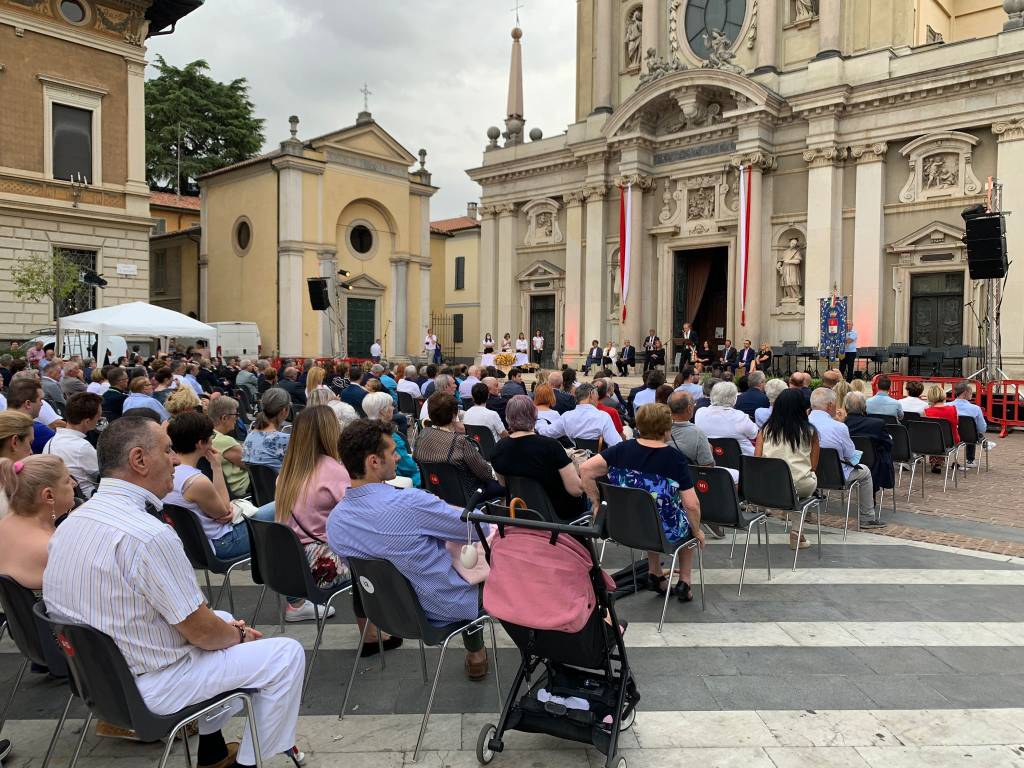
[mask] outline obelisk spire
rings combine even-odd
[[[522,143],[524,123],[522,61],[521,45],[522,31],[517,25],[512,31],[512,45],[507,106],[507,116],[505,120],[506,130],[506,146]]]

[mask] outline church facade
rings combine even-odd
[[[594,340],[639,343],[651,327],[665,340],[678,336],[684,322],[692,322],[700,339],[818,345],[820,298],[847,296],[861,347],[903,342],[932,347],[982,344],[974,312],[983,313],[984,283],[969,279],[960,212],[969,205],[988,202],[990,176],[1003,182],[1002,209],[1020,212],[1007,218],[1008,251],[1024,243],[1024,106],[1024,33],[1020,13],[992,0],[869,0],[857,4],[838,0],[578,0],[576,120],[564,133],[547,139],[525,119],[519,66],[522,32],[515,30],[506,129],[490,128],[482,163],[468,174],[482,185],[479,277],[481,333],[516,334],[539,326],[564,349],[560,362],[577,363]],[[1024,269],[1016,265],[995,292],[1001,301],[1003,369],[1024,372]],[[625,187],[631,188],[629,288],[623,303],[620,276],[620,198]],[[740,167],[749,170],[748,257],[740,259]]]

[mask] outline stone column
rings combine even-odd
[[[583,324],[578,352],[583,356],[589,348],[590,340],[601,337],[602,323],[609,309],[607,305],[604,291],[607,226],[605,219],[605,205],[606,187],[602,185],[586,187],[586,249],[584,270],[581,274],[581,279],[584,284],[583,317]],[[567,271],[567,278],[572,281],[572,273]]]
[[[807,241],[805,265],[804,303],[805,307],[803,341],[804,345],[817,345],[819,338],[819,299],[830,295],[834,284],[841,289],[842,217],[842,169],[839,164],[846,158],[846,148],[834,145],[826,145],[804,150],[803,159],[809,163],[807,202]]]
[[[595,88],[594,101],[595,105],[594,112],[599,113],[603,112],[608,113],[612,112],[612,72],[614,59],[612,39],[613,25],[613,17],[612,0],[597,0],[596,25],[596,56],[594,62],[595,71],[594,76]]]
[[[583,224],[583,208],[584,194],[581,190],[565,194],[564,198],[566,209],[566,258],[565,273],[567,277],[566,283],[564,307],[564,343],[563,358],[573,361],[580,350],[580,336],[582,328],[582,292],[584,275],[582,258]]]
[[[648,49],[654,48],[659,57],[663,55],[665,46],[661,42],[661,24],[660,11],[663,4],[657,0],[643,0],[642,12],[641,63],[642,71],[647,72],[646,55]]]
[[[497,278],[496,282],[497,304],[496,325],[493,335],[495,339],[501,338],[505,332],[515,333],[514,326],[517,314],[515,310],[518,300],[518,286],[514,285],[515,275],[514,271],[516,236],[516,207],[512,202],[496,206],[498,216],[497,249]]]
[[[756,45],[757,46],[756,67],[753,74],[778,73],[778,56],[777,52],[778,26],[779,4],[770,2],[763,5],[758,17],[758,25]]]
[[[842,56],[841,41],[841,0],[819,0],[819,51],[815,58],[820,59]]]
[[[340,310],[337,286],[337,276],[336,249],[328,247],[318,249],[319,275],[327,280],[328,296],[331,306],[329,310],[320,313],[320,350],[322,354],[336,356],[338,352],[337,346],[338,330],[336,319]]]
[[[419,318],[420,322],[419,337],[421,338],[426,335],[426,328],[430,326],[430,293],[431,289],[430,285],[431,273],[430,265],[421,263],[419,276],[420,280],[420,301]]]
[[[390,355],[405,356],[409,354],[409,347],[407,326],[408,306],[408,262],[405,258],[393,257],[391,260],[393,280],[393,288],[392,295],[394,304],[393,323],[389,337],[389,347],[386,351]]]
[[[642,340],[641,317],[642,313],[643,277],[645,273],[648,256],[645,251],[649,241],[645,227],[644,210],[644,192],[654,188],[654,179],[644,174],[635,173],[624,176],[620,181],[623,191],[628,183],[633,185],[630,223],[631,231],[631,252],[628,295],[625,299],[627,313],[625,323],[622,324],[620,335],[624,338],[629,338],[636,344],[638,339]]]
[[[1019,253],[1024,244],[1024,189],[1016,178],[1024,166],[1024,118],[1014,118],[1009,120],[997,122],[991,127],[998,140],[997,177],[1004,182],[1001,210],[1017,212],[1006,217],[1006,233],[1007,247],[1010,254]],[[1004,288],[997,283],[997,288],[1003,289],[1005,298],[1001,308],[1001,329],[1003,368],[1011,377],[1020,375],[1024,366],[1024,263],[1010,268]]]
[[[857,161],[856,181],[853,284],[852,289],[852,316],[860,345],[870,347],[879,346],[884,300],[885,243],[884,220],[884,198],[886,142],[851,147],[851,155]]]
[[[486,332],[494,333],[496,317],[496,292],[497,276],[495,246],[497,230],[495,206],[481,206],[480,260],[478,274],[478,282],[480,314],[480,330],[481,339]],[[475,339],[472,344],[478,344]]]
[[[130,194],[127,199],[128,213],[148,217],[149,213],[148,199],[133,196],[148,196],[149,190],[146,178],[145,157],[145,128],[144,61],[127,60],[127,170],[126,189]]]
[[[774,157],[758,149],[734,157],[731,164],[748,166],[750,173],[750,190],[751,206],[749,226],[749,255],[747,263],[745,320],[742,310],[742,293],[735,294],[736,299],[735,324],[736,346],[740,346],[740,338],[750,338],[754,346],[758,344],[764,330],[763,300],[766,290],[763,268],[765,260],[765,250],[763,241],[765,197],[763,190],[763,172],[774,168],[776,162]],[[735,285],[739,290],[741,265],[739,248],[737,250]],[[673,329],[674,334],[681,329]]]
[[[279,317],[278,326],[278,352],[284,356],[301,356],[306,352],[303,348],[302,319],[304,311],[303,298],[306,288],[303,278],[303,252],[301,248],[281,246],[278,250],[278,271],[279,275],[278,306]]]

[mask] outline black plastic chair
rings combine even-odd
[[[977,472],[980,476],[981,466],[980,458],[978,455],[978,450],[984,451],[986,472],[989,471],[989,457],[988,440],[984,435],[979,433],[977,426],[973,417],[964,415],[960,415],[958,419],[958,429],[962,441],[966,446],[975,445],[975,462],[977,465]]]
[[[737,597],[741,596],[750,544],[751,535],[756,525],[764,528],[766,562],[768,581],[771,581],[770,545],[767,515],[762,513],[750,513],[740,504],[731,475],[724,467],[699,467],[692,467],[694,487],[700,501],[702,524],[717,525],[734,530],[733,547],[735,546],[735,531],[742,530],[746,532],[746,537]],[[760,527],[757,535],[760,542]],[[730,559],[734,556],[731,549]]]
[[[33,612],[33,607],[37,600],[32,591],[22,586],[11,577],[0,574],[0,604],[6,617],[6,625],[16,646],[25,659],[17,675],[9,697],[0,716],[0,733],[5,723],[7,715],[29,665],[33,663],[48,667],[52,673],[59,676],[67,674],[66,664],[49,628],[40,624]],[[50,741],[42,766],[48,766],[75,694],[72,689]]]
[[[226,591],[228,596],[230,610],[233,616],[235,609],[230,579],[232,571],[238,567],[249,564],[251,557],[246,555],[227,560],[217,557],[195,514],[186,508],[170,504],[163,504],[162,515],[165,522],[173,528],[181,540],[186,554],[193,568],[203,570],[206,582],[211,608],[216,609]],[[224,579],[215,601],[209,576],[210,572],[223,575]]]
[[[945,419],[934,419],[939,423],[943,438],[944,445],[953,458],[953,463],[950,470],[954,480],[955,487],[958,487],[958,475],[957,470],[959,466],[958,460],[960,448],[964,448],[964,452],[966,455],[966,445],[963,441],[957,442],[954,438],[952,425]],[[966,463],[966,457],[963,462]]]
[[[483,426],[466,424],[465,427],[467,437],[474,441],[477,445],[483,457],[489,461],[493,454],[496,444],[493,433],[490,428]]]
[[[253,503],[259,507],[274,501],[276,493],[276,484],[279,472],[271,466],[254,464],[245,464],[250,476],[250,486],[253,497]]]
[[[902,422],[905,423],[908,421],[916,420],[920,420],[924,418],[922,414],[912,411],[904,411],[903,419]]]
[[[743,456],[740,477],[740,498],[748,504],[784,512],[788,520],[792,512],[800,515],[796,536],[797,542],[792,569],[795,571],[800,548],[800,542],[807,513],[811,506],[815,506],[817,515],[818,558],[821,559],[821,497],[813,496],[802,499],[798,497],[789,467],[785,460],[778,458]]]
[[[896,416],[892,414],[868,414],[882,419],[885,424],[900,424],[900,419]]]
[[[261,605],[268,587],[282,596],[305,599],[316,606],[323,606],[323,618],[318,607],[314,612],[317,630],[311,657],[307,665],[302,691],[304,698],[322,639],[332,601],[339,595],[351,589],[351,582],[329,589],[322,589],[314,583],[304,549],[294,531],[288,526],[282,523],[245,518],[248,527],[254,570],[263,586],[250,625],[255,626]]]
[[[895,464],[900,465],[897,477],[897,486],[901,481],[905,466],[910,466],[910,478],[907,501],[910,501],[914,479],[918,465],[925,463],[925,457],[921,455],[915,455],[911,448],[908,426],[906,423],[901,425],[887,425],[886,429],[892,439],[892,458]],[[921,485],[922,499],[925,495],[924,484],[926,473],[922,467],[921,476]]]
[[[952,443],[951,426],[943,420],[928,418],[907,422],[906,425],[910,440],[910,446],[913,453],[928,457],[934,456],[941,457],[944,462],[944,475],[943,492],[947,489],[949,472],[950,456],[953,451],[948,445],[943,433],[942,424],[946,424],[950,434],[948,442]]]
[[[825,492],[825,504],[827,509],[831,492],[836,491],[840,492],[840,504],[845,499],[846,504],[843,540],[847,539],[848,529],[853,493],[864,480],[855,480],[847,487],[842,465],[841,457],[836,449],[821,447],[819,453],[819,460],[815,471],[817,478],[817,490]],[[865,456],[861,462],[870,466],[869,462]],[[860,530],[860,517],[858,513],[858,530]]]
[[[601,450],[602,442],[601,438],[569,438],[575,447],[576,449],[587,450],[592,454],[598,454]]]
[[[875,450],[874,445],[870,437],[866,436],[855,436],[852,439],[856,449],[862,451],[862,456],[861,463],[869,467],[875,466]],[[884,503],[884,496],[885,490],[890,490],[892,498],[892,515],[895,516],[896,512],[895,483],[891,486],[879,486],[879,498],[875,524],[880,523],[881,509]],[[898,426],[896,425],[886,425],[889,426]]]
[[[415,420],[418,415],[417,400],[407,392],[399,390],[397,393],[398,397],[399,411],[408,415]]]
[[[424,489],[452,505],[461,508],[465,508],[470,500],[463,485],[462,478],[464,474],[459,468],[453,465],[443,463],[417,462],[424,485]]]
[[[440,655],[414,751],[413,761],[417,761],[419,751],[427,726],[447,648],[451,640],[465,630],[475,627],[482,632],[484,623],[490,627],[494,667],[493,672],[497,689],[499,713],[504,706],[501,690],[495,629],[491,619],[486,613],[473,620],[456,622],[443,627],[436,627],[427,620],[413,587],[397,568],[388,561],[350,557],[348,560],[368,622],[362,630],[353,666],[339,716],[343,719],[358,667],[367,629],[371,621],[380,631],[391,635],[419,641],[424,684],[428,681],[424,645],[433,647],[440,646]]]
[[[672,559],[658,631],[661,632],[667,610],[668,601],[672,593],[671,584],[680,552],[686,549],[696,550],[700,578],[701,608],[706,610],[705,583],[702,550],[697,539],[691,536],[675,547],[667,540],[656,504],[650,493],[642,489],[617,486],[609,483],[602,483],[603,504],[605,508],[605,537],[633,550],[652,551],[672,555]]]
[[[741,471],[741,466],[742,452],[738,441],[734,438],[709,438],[713,456],[716,466],[729,468],[737,471]]]
[[[519,497],[524,501],[529,509],[538,512],[545,521],[556,523],[571,523],[579,521],[582,517],[573,512],[568,515],[563,515],[555,508],[543,486],[537,481],[532,478],[520,476],[506,475],[505,480],[509,498]],[[590,515],[584,515],[585,519],[590,520]]]
[[[147,707],[138,690],[135,678],[121,652],[110,637],[87,625],[68,622],[49,617],[41,600],[33,608],[35,615],[49,626],[66,659],[75,688],[90,711],[84,724],[70,767],[74,768],[94,716],[114,726],[134,731],[140,741],[151,742],[166,738],[166,746],[158,766],[164,768],[172,750],[178,733],[182,734],[187,762],[191,765],[186,724],[220,709],[233,700],[239,699],[243,704],[258,767],[263,767],[251,697],[256,692],[249,689],[234,689],[167,715],[156,715]]]

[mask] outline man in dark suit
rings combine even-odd
[[[598,341],[594,340],[582,368],[582,373],[586,375],[589,371],[590,367],[594,366],[598,368],[602,368],[603,350]]]
[[[699,345],[699,340],[697,334],[692,328],[691,323],[687,322],[683,324],[681,333],[682,345],[684,348],[688,345],[692,345],[696,349]]]
[[[626,339],[616,362],[617,367],[620,375],[629,375],[629,367],[636,367],[636,348],[632,346],[630,340]]]
[[[770,403],[764,392],[766,377],[762,371],[755,371],[746,376],[748,388],[738,395],[735,408],[744,412],[751,420],[755,421],[755,413],[758,408],[770,408]]]
[[[752,365],[756,358],[756,351],[752,348],[750,339],[745,339],[743,343],[743,348],[739,351],[738,358],[738,367],[745,373],[749,373]]]
[[[861,392],[849,392],[846,397],[844,404],[847,414],[845,422],[851,437],[855,442],[858,437],[870,439],[874,454],[874,462],[868,466],[871,472],[874,494],[883,488],[893,488],[895,480],[892,459],[892,439],[885,427],[885,422],[880,418],[866,414],[866,399]],[[878,520],[867,524],[877,526],[885,525]]]
[[[643,349],[645,353],[644,368],[644,374],[653,366],[652,357],[652,351],[654,348],[654,342],[660,340],[656,334],[655,329],[651,328],[648,335],[644,340],[643,345]]]
[[[552,387],[556,402],[555,401],[554,410],[561,414],[576,408],[576,399],[562,389],[564,381],[562,373],[559,370],[550,374],[548,378],[548,384]]]
[[[288,392],[294,405],[306,406],[306,395],[304,386],[298,382],[298,370],[294,367],[288,366],[283,373],[283,377],[279,383],[278,387]]]
[[[733,347],[730,339],[726,339],[723,348],[719,354],[719,358],[721,367],[729,369],[734,375],[738,365],[737,350]]]

